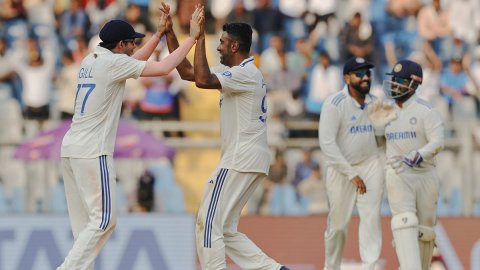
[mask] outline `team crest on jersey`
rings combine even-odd
[[[221,74],[224,76],[230,78],[232,77],[232,73],[230,71],[226,71]]]
[[[412,125],[416,125],[417,121],[417,118],[416,117],[412,117],[411,119],[410,117],[409,123]]]
[[[350,120],[352,121],[356,121],[357,119],[358,118],[354,115],[353,114]]]

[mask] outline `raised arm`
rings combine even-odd
[[[175,33],[174,33],[172,20],[170,14],[170,7],[166,4],[162,2],[162,7],[159,9],[165,14],[167,14],[167,17],[165,31],[167,43],[168,48],[170,53],[171,53],[179,47],[179,43]],[[184,58],[181,63],[177,66],[177,70],[180,76],[183,80],[194,81],[195,77],[194,76],[194,70],[192,65],[187,58]]]
[[[202,27],[200,35],[197,41],[197,45],[195,49],[194,62],[194,73],[196,86],[200,88],[211,89],[221,89],[221,84],[216,75],[212,74],[210,70],[206,56],[204,27]]]
[[[166,22],[167,18],[163,12],[160,12],[160,16],[159,21],[157,26],[157,30],[155,34],[139,49],[132,55],[133,58],[144,61],[148,60],[158,45],[163,34],[164,34],[166,26]]]
[[[155,61],[147,61],[146,65],[141,75],[142,76],[160,76],[165,75],[169,73],[177,66],[181,63],[195,43],[195,39],[197,39],[200,35],[201,28],[203,28],[204,18],[204,14],[203,7],[199,8],[196,8],[195,12],[192,14],[192,18],[190,24],[190,37],[186,39],[184,43],[163,60],[157,62]]]

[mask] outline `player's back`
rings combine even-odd
[[[75,109],[71,127],[64,138],[62,146],[62,157],[81,157],[90,158],[102,155],[109,155],[113,154],[116,133],[125,87],[125,80],[129,78],[136,78],[141,74],[146,62],[136,60],[124,54],[116,54],[102,47],[97,47],[94,52],[88,55],[82,62],[78,75],[78,83],[76,89]]]

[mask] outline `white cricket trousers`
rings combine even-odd
[[[384,185],[384,171],[379,159],[375,158],[358,165],[353,166],[365,183],[367,190],[365,194],[361,195],[356,192],[356,187],[346,175],[340,173],[331,167],[328,167],[326,177],[326,184],[329,206],[328,222],[324,237],[325,241],[325,270],[339,270],[341,265],[341,261],[347,235],[347,231],[354,207],[356,204],[360,219],[359,229],[359,248],[362,265],[362,270],[373,270],[380,256],[382,240],[380,214],[380,210]]]
[[[258,186],[265,179],[266,175],[262,173],[256,173],[240,172],[229,169],[220,168],[210,176],[204,191],[200,208],[198,213],[196,225],[196,233],[197,251],[202,270],[221,270],[226,269],[226,254],[242,269],[275,270],[281,269],[281,265],[268,256],[245,235],[237,231],[237,227],[242,209],[254,191]]]
[[[62,264],[56,270],[93,270],[96,257],[115,228],[117,216],[115,211],[116,207],[116,178],[114,170],[113,159],[111,156],[99,156],[101,157],[91,159],[73,158],[62,158],[62,165],[65,190],[70,221],[74,238],[74,244]]]
[[[413,170],[407,167],[404,172],[398,174],[392,169],[387,166],[386,175],[386,187],[389,204],[392,212],[392,216],[403,213],[408,212],[416,214],[420,225],[427,226],[433,228],[436,223],[437,204],[439,193],[439,178],[435,168],[420,170]]]

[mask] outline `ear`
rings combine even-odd
[[[234,53],[238,52],[239,50],[240,43],[237,41],[232,41],[230,45],[231,47],[231,51]]]
[[[346,84],[349,84],[350,82],[350,76],[348,74],[344,74],[343,78],[344,76],[344,79],[345,83],[346,81]]]
[[[123,49],[127,47],[127,45],[124,41],[120,40],[122,41],[118,41],[116,45],[116,48],[121,49]]]

